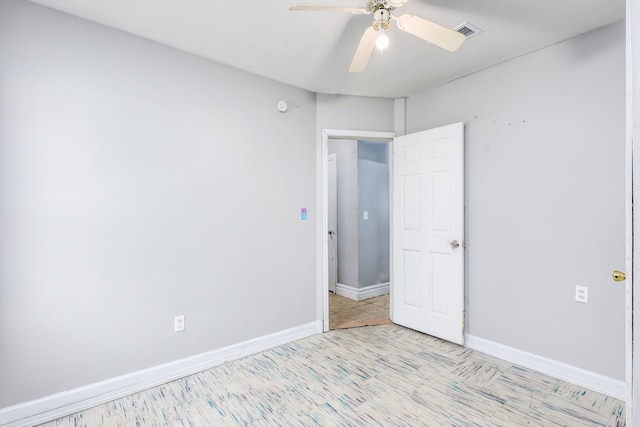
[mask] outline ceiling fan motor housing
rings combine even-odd
[[[374,30],[378,31],[381,27],[385,30],[387,30],[389,26],[390,18],[390,13],[388,9],[380,8],[374,12],[374,21],[373,26]]]

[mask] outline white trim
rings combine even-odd
[[[466,341],[466,347],[473,349],[498,358],[542,373],[589,389],[624,401],[626,396],[625,382],[551,359],[524,351],[468,334]]]
[[[361,288],[357,288],[353,286],[337,283],[336,288],[336,294],[356,301],[360,301],[377,296],[388,294],[390,290],[390,282],[380,284],[372,285]]]
[[[337,196],[337,153],[327,154],[327,184],[329,183],[329,180],[334,181],[334,187],[331,195],[329,192],[329,184],[327,187],[327,235],[329,232],[328,227],[329,217],[329,213],[328,209],[329,205],[329,197],[331,197],[331,203],[334,207],[335,211],[334,235],[337,230],[338,218],[337,211],[338,213],[337,205],[338,201]],[[328,286],[329,291],[337,292],[336,291],[338,276],[338,250],[337,252],[338,244],[334,242],[333,247],[333,254],[335,260],[332,266],[327,265],[327,271],[328,273],[331,266],[332,272],[329,276],[334,276],[335,283],[334,284],[334,289],[331,289],[331,282]],[[332,169],[331,176],[329,176],[329,159],[333,160],[333,167]],[[329,237],[327,237],[327,255],[329,250]]]
[[[353,300],[358,301],[358,288],[354,287],[354,286],[337,283],[336,286],[336,294],[340,296],[348,298]]]
[[[390,292],[390,282],[383,283],[364,287],[358,289],[358,295],[359,301],[387,294]]]
[[[217,366],[223,363],[248,356],[322,332],[322,322],[313,322],[204,353],[96,383],[5,408],[0,409],[0,425],[4,427],[25,427],[47,422],[117,399]]]
[[[316,288],[319,292],[318,304],[321,304],[320,310],[323,320],[323,328],[324,332],[329,332],[328,283],[328,244],[327,240],[328,232],[328,213],[327,168],[328,143],[329,139],[365,139],[371,141],[392,141],[395,136],[395,132],[366,131],[331,129],[323,129],[320,144],[320,155],[316,186],[319,190],[321,196],[320,201],[321,205],[318,210],[322,216],[316,247],[322,259],[321,268],[317,273],[317,281]]]
[[[640,424],[640,418],[637,414],[640,406],[640,384],[637,367],[640,360],[640,346],[637,339],[638,331],[634,318],[638,318],[638,314],[634,314],[634,309],[638,304],[639,298],[634,298],[635,292],[634,286],[635,268],[639,263],[635,261],[639,257],[635,249],[637,234],[633,231],[639,214],[634,211],[634,195],[638,201],[638,171],[637,166],[640,161],[638,153],[638,136],[640,129],[638,125],[639,113],[638,105],[639,91],[636,83],[640,74],[639,68],[640,62],[637,57],[640,45],[640,33],[639,29],[640,7],[636,0],[626,0],[626,24],[625,28],[626,50],[626,148],[625,155],[626,165],[625,169],[626,221],[626,251],[625,270],[627,278],[625,285],[626,317],[625,315],[626,383],[627,389],[625,410],[626,418],[626,425],[633,426]]]

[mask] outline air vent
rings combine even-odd
[[[468,39],[482,32],[483,31],[479,28],[467,22],[465,22],[454,28],[454,31],[456,31],[464,35]]]

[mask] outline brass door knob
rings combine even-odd
[[[626,279],[626,274],[623,272],[616,270],[614,270],[612,276],[614,281],[618,282],[623,281]]]

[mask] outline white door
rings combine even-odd
[[[328,264],[329,291],[335,293],[337,280],[337,245],[337,181],[336,154],[332,154],[328,156],[328,162],[327,177],[328,185],[327,189],[328,193]]]
[[[463,345],[464,297],[464,127],[462,122],[443,127],[395,138],[393,142],[393,256],[392,283],[393,321],[398,324]]]

